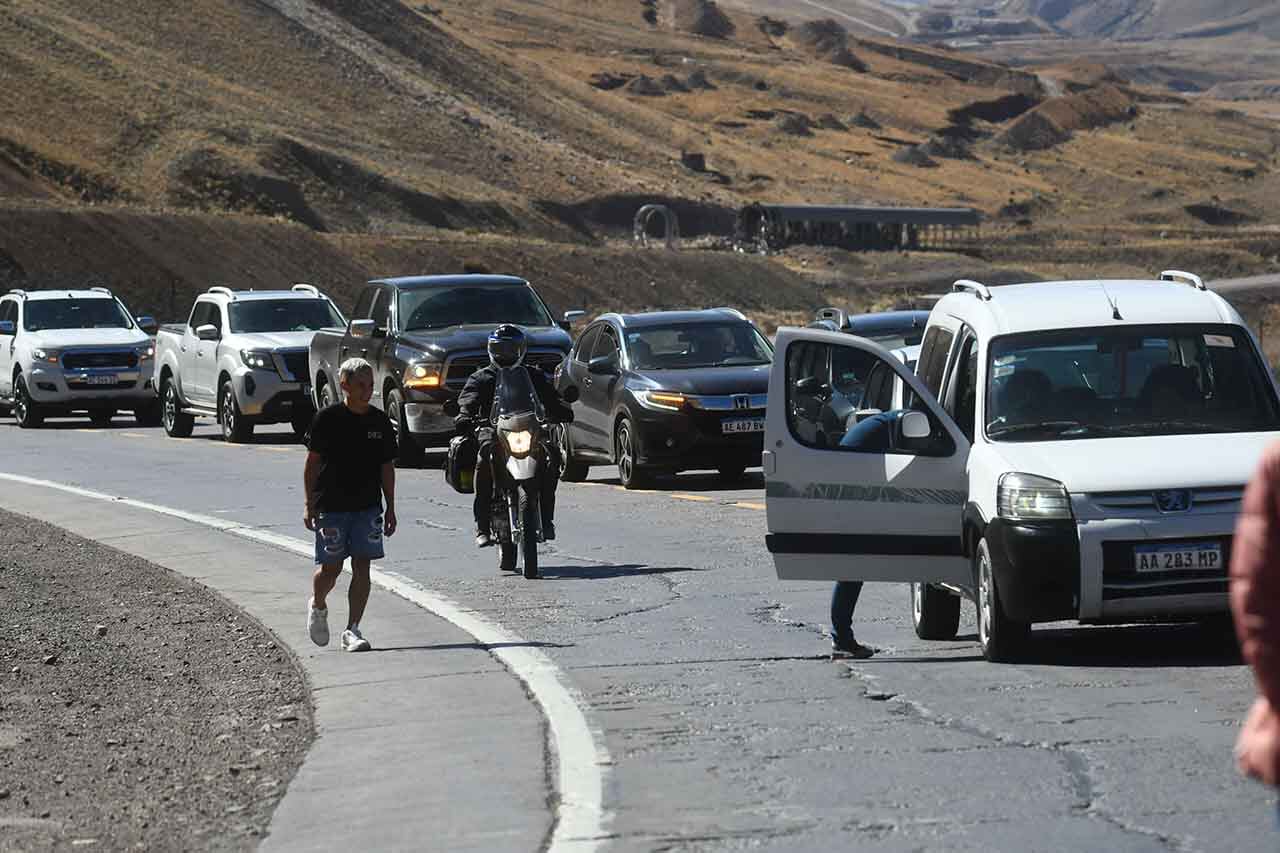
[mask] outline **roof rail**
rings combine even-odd
[[[206,293],[224,295],[233,300],[235,299],[235,294],[228,286],[211,286]]]
[[[979,282],[965,279],[954,281],[952,292],[970,293],[974,295],[982,301],[990,301],[993,295],[987,286]]]
[[[24,289],[13,288],[8,291],[6,295],[13,295],[20,299],[24,299],[27,297],[27,293]]]
[[[88,289],[92,292],[99,292],[111,295],[111,291],[107,288],[102,286],[95,286]]]
[[[320,292],[316,286],[306,283],[296,283],[291,287],[291,291],[308,293],[317,297],[321,296]]]
[[[843,309],[836,307],[825,307],[818,310],[815,314],[815,321],[830,321],[834,323],[838,329],[843,329],[847,324],[847,314]]]
[[[1188,272],[1177,270],[1165,270],[1160,273],[1159,281],[1181,282],[1189,285],[1204,292],[1207,288],[1202,279],[1198,276]]]
[[[739,319],[746,320],[747,318],[743,312],[735,308],[722,306],[712,309],[727,313]]]

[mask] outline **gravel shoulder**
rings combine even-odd
[[[25,517],[0,511],[0,762],[0,851],[55,849],[165,849],[244,850],[256,848],[315,734],[307,678],[286,647],[263,627],[208,588],[158,566]]]

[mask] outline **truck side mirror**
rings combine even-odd
[[[216,341],[220,338],[220,334],[216,326],[209,324],[205,324],[200,326],[195,330],[197,338],[202,341]]]
[[[570,330],[574,322],[586,316],[586,312],[582,310],[570,310],[563,313],[562,319],[558,325],[566,332]]]
[[[16,325],[14,321],[6,320],[4,321],[0,321],[0,335],[11,336],[16,334]]]
[[[580,398],[580,393],[578,387],[573,385],[571,385],[564,389],[561,395],[565,402],[572,404]]]
[[[144,315],[135,318],[136,323],[145,334],[153,336],[158,332],[158,323],[153,317]]]
[[[361,320],[352,320],[349,325],[348,333],[350,337],[357,338],[372,338],[376,326],[376,322],[372,320],[363,319]]]

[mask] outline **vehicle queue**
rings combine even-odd
[[[86,411],[100,424],[122,409],[176,437],[190,434],[196,417],[214,418],[228,441],[246,441],[255,423],[288,422],[301,435],[315,409],[335,401],[337,365],[355,355],[375,366],[373,402],[391,417],[402,465],[419,465],[427,448],[448,446],[453,436],[452,403],[472,372],[489,363],[483,342],[499,323],[520,325],[530,341],[522,365],[545,371],[573,406],[573,422],[553,430],[561,478],[581,481],[593,465],[617,465],[622,486],[637,489],[683,469],[713,469],[729,483],[762,464],[768,512],[767,545],[781,579],[909,583],[915,632],[925,640],[955,637],[963,597],[976,603],[982,652],[991,661],[1015,660],[1025,651],[1032,623],[1068,619],[1089,623],[1154,619],[1221,619],[1227,614],[1227,568],[1244,485],[1280,424],[1280,394],[1256,340],[1234,309],[1191,274],[1171,270],[1149,280],[1057,282],[992,287],[962,280],[929,311],[863,319],[825,308],[810,329],[780,329],[775,343],[734,309],[600,315],[574,341],[567,332],[580,311],[556,318],[528,281],[508,276],[433,276],[370,281],[349,318],[313,286],[258,292],[214,288],[198,297],[186,323],[163,328],[152,343],[153,320],[134,316],[106,290],[11,292],[0,300],[0,401],[26,429],[48,417]]]

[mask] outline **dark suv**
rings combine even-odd
[[[591,464],[618,464],[621,483],[629,489],[646,485],[655,475],[693,469],[717,469],[726,480],[739,479],[746,468],[760,465],[772,347],[767,338],[737,310],[721,308],[697,311],[602,315],[584,330],[556,376],[559,389],[574,385],[581,389],[574,422],[561,432],[565,480],[583,480]]]

